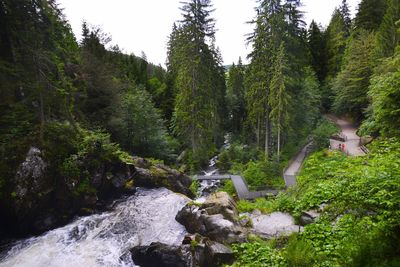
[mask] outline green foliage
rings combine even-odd
[[[287,194],[279,193],[275,198],[268,199],[264,198],[259,198],[252,201],[243,200],[239,200],[237,205],[239,212],[250,212],[256,210],[258,210],[265,214],[271,213],[275,211],[289,212],[294,210],[295,204],[294,196],[291,193]]]
[[[318,123],[318,124],[316,128],[313,130],[312,135],[313,145],[316,150],[318,150],[326,148],[329,146],[329,139],[331,136],[339,131],[338,127],[332,122],[324,118]]]
[[[362,29],[370,31],[377,30],[381,24],[384,15],[387,7],[387,0],[362,0],[358,7],[358,12],[355,19],[355,26],[357,30]]]
[[[299,239],[295,234],[289,240],[288,244],[285,249],[283,255],[287,262],[288,266],[299,267],[304,267],[315,266],[314,264],[318,262],[318,259],[313,246],[312,246],[308,240]]]
[[[88,178],[86,178],[81,181],[80,182],[76,189],[75,188],[74,194],[78,195],[92,193],[96,193],[96,189],[90,185],[90,182]]]
[[[253,242],[251,243],[233,244],[232,249],[235,254],[237,261],[233,266],[249,266],[272,267],[287,266],[286,262],[284,258],[280,252],[269,246],[264,243],[258,242]]]
[[[342,158],[338,153],[318,153],[310,157],[307,161],[301,174],[298,178],[299,188],[293,212],[299,212],[318,207],[321,203],[328,203],[329,216],[325,217],[314,224],[307,226],[303,234],[304,238],[311,240],[314,247],[318,254],[325,256],[332,262],[336,260],[342,264],[354,261],[382,263],[398,260],[398,248],[389,246],[400,238],[397,232],[398,226],[400,198],[399,199],[400,184],[398,180],[400,174],[395,166],[399,165],[400,142],[395,139],[376,141],[369,148],[371,152],[368,156],[356,158]],[[383,246],[386,250],[377,250],[373,252],[369,244],[375,243],[375,247]],[[339,219],[332,226],[332,221],[339,216]]]
[[[189,189],[190,189],[193,194],[193,195],[197,196],[198,195],[198,191],[200,186],[200,182],[197,180],[193,180],[191,184]]]
[[[249,212],[255,209],[268,213],[279,210],[289,212],[298,218],[302,212],[312,209],[318,209],[321,204],[326,205],[322,215],[315,223],[305,226],[304,232],[292,237],[280,252],[288,266],[396,266],[399,262],[399,249],[397,245],[400,239],[399,231],[400,185],[399,179],[400,153],[400,139],[382,139],[369,145],[370,154],[363,157],[344,157],[339,153],[326,151],[315,153],[308,158],[301,173],[297,178],[298,182],[298,188],[293,188],[271,200],[259,199],[253,202],[239,200],[238,207],[241,212]]]
[[[368,107],[368,100],[367,95],[369,84],[369,79],[372,74],[373,66],[372,57],[374,49],[375,39],[375,35],[366,31],[360,31],[357,36],[353,36],[346,50],[345,61],[344,67],[335,79],[333,85],[333,89],[335,93],[335,97],[333,105],[334,110],[339,113],[349,113],[355,118],[359,119],[363,115],[363,111]]]
[[[326,45],[324,36],[322,31],[319,25],[313,20],[310,25],[307,34],[307,40],[309,48],[311,55],[311,64],[315,73],[316,73],[319,81],[322,82],[325,80],[327,72],[327,64]]]
[[[240,57],[237,65],[233,64],[229,70],[228,75],[226,97],[226,103],[228,107],[229,121],[229,125],[228,129],[235,135],[240,136],[243,132],[243,128],[246,117],[245,93],[244,80],[245,70]]]
[[[335,9],[328,27],[326,31],[326,40],[327,58],[328,64],[327,77],[328,81],[336,76],[336,75],[340,70],[342,66],[342,62],[344,53],[346,46],[349,32],[343,17],[339,9]]]
[[[218,155],[218,159],[216,165],[221,172],[227,172],[233,169],[235,165],[245,164],[250,161],[254,161],[258,159],[260,154],[258,150],[254,147],[241,144],[237,143],[234,143],[229,146],[229,148],[225,149]],[[234,170],[233,173],[239,173]]]
[[[69,183],[73,182],[78,184],[73,193],[78,195],[86,193],[94,193],[95,190],[90,183],[89,177],[91,173],[99,168],[104,164],[113,164],[123,162],[130,164],[133,164],[132,157],[120,149],[119,145],[110,141],[110,135],[102,132],[90,131],[80,129],[79,138],[73,145],[74,152],[63,159],[55,175],[61,175]],[[63,140],[64,144],[68,141]]]
[[[226,180],[223,182],[223,186],[221,190],[222,191],[227,192],[228,194],[232,196],[236,196],[236,190],[233,184],[232,180],[228,179],[230,180]]]
[[[383,58],[389,57],[394,55],[396,48],[399,44],[400,38],[400,32],[398,32],[398,25],[395,24],[400,20],[400,0],[388,0],[388,6],[382,22],[379,29],[377,33],[377,45],[376,49],[377,51],[378,57]]]
[[[133,154],[145,157],[152,157],[164,159],[171,162],[175,156],[172,150],[173,145],[169,144],[172,140],[168,135],[163,121],[159,112],[151,101],[151,97],[149,93],[142,88],[138,87],[133,87],[125,94],[121,98],[119,110],[110,123],[113,134],[116,140],[120,141],[124,149]]]
[[[247,164],[246,169],[243,173],[243,175],[249,185],[250,189],[256,189],[262,187],[283,187],[283,180],[280,176],[280,164],[275,162],[269,162],[261,161],[253,162],[251,161]]]
[[[368,120],[363,123],[363,132],[367,134],[371,133],[375,131],[379,131],[383,134],[389,136],[399,136],[400,132],[398,125],[400,125],[400,70],[399,72],[400,64],[400,51],[398,51],[394,57],[386,59],[381,66],[377,67],[374,75],[372,79],[368,94],[371,97],[372,103],[370,107],[370,112]]]
[[[174,26],[171,36],[168,49],[168,65],[174,81],[174,88],[176,92],[175,107],[173,115],[173,125],[174,133],[179,137],[183,144],[191,150],[190,160],[192,169],[197,169],[207,162],[210,150],[223,140],[222,125],[225,114],[225,107],[224,100],[226,87],[225,80],[225,74],[219,53],[214,47],[215,37],[213,20],[210,16],[212,12],[210,0],[198,1],[192,0],[182,3],[183,19],[178,27]]]

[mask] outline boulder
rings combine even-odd
[[[198,233],[203,236],[208,237],[212,240],[219,242],[233,243],[236,242],[244,242],[246,238],[245,230],[240,225],[237,214],[238,214],[234,201],[226,192],[219,192],[210,196],[209,196],[203,204],[198,205],[195,203],[189,203],[179,211],[176,217],[177,221],[186,227],[187,231],[191,233]]]
[[[290,214],[286,213],[279,212],[275,212],[267,215],[257,213],[253,213],[249,214],[251,220],[253,225],[253,233],[265,239],[270,239],[279,237],[284,236],[288,236],[293,233],[300,232],[304,229],[300,226],[295,224],[294,219]]]
[[[236,205],[235,201],[231,198],[229,194],[225,192],[216,192],[215,194],[211,194],[206,200],[203,204],[202,207],[206,210],[207,214],[211,215],[216,214],[222,214],[224,217],[233,222],[238,220],[238,214]]]
[[[193,266],[193,260],[190,252],[181,247],[175,246],[169,246],[158,242],[156,243],[151,243],[150,246],[144,246],[136,247],[130,250],[134,263],[143,267],[184,267]]]
[[[234,254],[231,249],[224,245],[216,242],[208,240],[207,242],[206,240],[205,253],[206,265],[204,266],[215,267],[220,266],[223,264],[227,264],[232,265],[235,260]]]
[[[310,224],[315,222],[316,219],[320,217],[320,213],[316,212],[318,211],[311,210],[310,211],[304,212],[302,214],[300,218],[300,224],[303,226]]]
[[[40,205],[40,198],[37,196],[42,196],[52,191],[51,183],[46,176],[46,171],[48,164],[44,161],[41,150],[35,147],[31,147],[25,159],[18,168],[15,178],[15,190],[14,194],[15,206],[17,214],[24,214],[29,213],[30,210],[35,209]]]
[[[187,196],[192,198],[194,197],[193,193],[189,190],[192,181],[189,177],[182,173],[176,170],[170,168],[162,164],[144,164],[142,161],[140,166],[146,166],[149,168],[135,167],[134,182],[135,186],[150,188],[164,187],[178,193],[181,193]]]
[[[181,246],[171,246],[156,242],[157,243],[152,243],[148,246],[142,246],[136,247],[130,250],[133,262],[143,267],[166,267],[170,266],[177,267],[183,266],[188,267],[200,266],[201,267],[215,267],[220,266],[223,264],[232,264],[235,259],[234,254],[231,249],[220,243],[208,239],[199,235],[194,235],[190,236],[186,236]]]

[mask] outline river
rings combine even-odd
[[[42,267],[47,266],[52,267],[91,266],[135,266],[130,256],[129,249],[141,245],[148,245],[153,242],[160,242],[170,245],[180,245],[184,237],[187,233],[184,227],[175,220],[176,213],[190,200],[182,195],[174,193],[166,189],[140,189],[133,195],[117,201],[111,206],[111,211],[80,218],[65,226],[48,232],[40,236],[19,241],[12,245],[11,249],[3,254],[0,259],[0,267]]]

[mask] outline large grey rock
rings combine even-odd
[[[270,239],[282,236],[288,236],[296,232],[300,232],[304,229],[300,226],[295,224],[294,219],[290,214],[279,212],[275,212],[267,215],[260,214],[258,213],[249,215],[252,221],[253,227],[253,232],[261,237],[266,239]]]
[[[237,217],[237,211],[235,203],[227,193],[223,192],[219,192],[209,197],[205,202],[199,206],[193,203],[189,203],[179,211],[176,217],[176,220],[186,227],[187,231],[191,233],[198,233],[203,236],[208,237],[212,240],[219,242],[229,243],[240,242],[244,242],[246,239],[245,229],[241,227]]]
[[[41,150],[35,147],[31,147],[25,159],[18,168],[15,178],[15,206],[17,214],[22,213],[24,214],[29,213],[29,209],[35,209],[39,204],[40,200],[38,196],[42,198],[52,190],[51,184],[46,176],[46,170],[48,165],[43,159]]]

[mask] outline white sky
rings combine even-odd
[[[181,13],[179,9],[181,0],[62,0],[58,0],[60,7],[64,9],[64,13],[69,21],[75,34],[79,40],[81,36],[81,21],[86,20],[89,24],[101,26],[104,32],[111,34],[112,38],[112,44],[117,44],[123,51],[140,56],[142,51],[146,52],[147,59],[152,63],[164,65],[166,58],[166,44],[174,22],[181,19]],[[213,0],[215,10],[213,16],[216,20],[217,33],[216,38],[217,44],[220,49],[225,64],[230,64],[237,61],[240,55],[244,61],[251,48],[245,46],[245,35],[252,32],[252,26],[245,23],[255,16],[254,8],[257,4],[255,0]],[[306,22],[309,23],[313,19],[325,26],[329,23],[334,8],[340,5],[341,0],[303,0]],[[355,10],[361,0],[347,0],[354,15]]]

